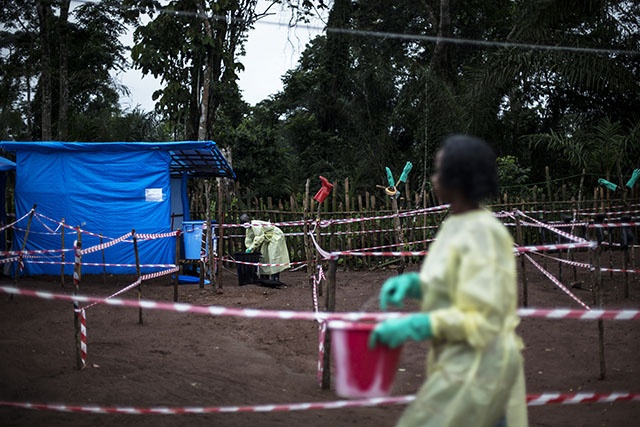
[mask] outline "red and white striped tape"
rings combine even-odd
[[[600,270],[604,272],[614,272],[623,273],[640,274],[640,270],[628,269],[608,268],[601,268]]]
[[[166,270],[161,271],[142,275],[140,279],[144,281],[168,275],[179,271],[179,267],[175,266],[173,266],[173,267]]]
[[[185,407],[171,407],[167,406],[151,407],[116,406],[80,405],[54,404],[7,401],[0,401],[0,406],[13,407],[28,409],[62,412],[104,414],[139,415],[177,415],[223,413],[254,413],[338,409],[360,407],[372,407],[386,405],[404,405],[415,401],[415,394],[394,397],[382,397],[354,400],[347,400],[285,404],[267,404],[251,406]],[[556,393],[527,394],[527,401],[529,406],[539,406],[553,404],[605,403],[627,401],[640,401],[640,393],[615,392],[611,393],[583,393],[566,394]]]
[[[314,221],[315,224],[323,228],[333,225],[380,220],[415,216],[425,214],[437,213],[445,211],[449,209],[449,205],[441,205],[433,207],[419,209],[386,215],[378,216],[355,218],[333,219],[328,219],[319,221]],[[260,224],[264,226],[276,226],[280,227],[293,226],[302,226],[311,221],[299,220],[296,221],[282,222],[274,222],[266,224]],[[244,228],[246,224],[223,224],[222,228]],[[215,223],[215,227],[219,227],[219,225]]]
[[[591,264],[568,260],[566,259],[554,257],[541,253],[536,253],[536,255],[549,259],[573,266],[593,270],[593,266]]]
[[[108,296],[103,299],[103,301],[96,301],[86,306],[81,309],[78,309],[75,311],[86,310],[101,303],[103,303],[117,296],[122,294],[135,287],[141,284],[142,280],[142,277],[139,277],[136,281],[117,291],[111,295]]]
[[[594,248],[598,246],[597,242],[588,241],[583,243],[577,243],[555,244],[542,245],[522,246],[514,247],[514,251],[518,253],[533,252],[555,251],[560,250],[582,248]]]
[[[549,279],[564,292],[568,295],[574,300],[586,309],[590,311],[590,307],[583,302],[566,287],[557,279],[552,274],[547,271],[530,257],[530,256],[525,254],[524,256]]]
[[[541,253],[537,253],[537,255],[556,261],[573,266],[582,268],[586,268],[592,270],[596,269],[590,264],[578,262],[550,256]],[[628,269],[611,268],[607,268],[601,267],[599,271],[606,272],[628,273],[635,274],[640,274],[640,270]]]
[[[84,309],[82,309],[77,312],[77,316],[79,317],[80,323],[80,343],[81,349],[80,349],[82,368],[86,367],[87,355],[87,341],[86,318],[86,313]]]
[[[229,308],[217,306],[200,306],[184,303],[169,303],[146,300],[105,299],[83,295],[71,295],[31,290],[7,286],[0,286],[0,292],[7,294],[41,298],[47,300],[77,301],[87,303],[98,302],[113,306],[133,307],[176,312],[185,312],[215,316],[292,320],[302,320],[321,321],[325,320],[364,321],[378,321],[403,316],[409,314],[396,312],[382,313],[358,312],[341,313],[335,312],[311,312]],[[518,316],[525,317],[560,319],[572,319],[593,320],[597,319],[612,320],[640,320],[640,310],[633,309],[617,310],[605,310],[545,309],[526,309],[522,308],[517,310]]]
[[[82,265],[85,266],[96,266],[119,267],[136,267],[136,264],[105,263],[95,263],[83,262]],[[75,263],[69,262],[56,261],[52,261],[34,260],[30,259],[28,262],[32,264],[65,265],[72,265]],[[175,267],[175,264],[140,264],[140,268],[171,268]]]
[[[620,222],[618,223],[598,223],[590,224],[589,223],[588,228],[612,228],[629,227],[633,227],[640,226],[640,222]]]
[[[277,263],[273,264],[267,263],[255,263],[251,262],[239,261],[229,257],[224,257],[220,259],[225,262],[247,265],[260,266],[264,267],[267,266],[275,267],[297,265],[306,264],[306,261],[302,261],[285,263]]]
[[[47,254],[64,252],[68,251],[72,251],[72,249],[52,249],[48,250],[39,250],[17,251],[2,251],[0,252],[0,256],[22,255]]]
[[[73,244],[74,252],[74,265],[81,265],[81,263],[82,253],[81,248],[78,247],[78,242],[76,239]],[[80,278],[79,273],[77,268],[74,268],[73,277],[74,284],[77,288],[80,282]]]
[[[132,236],[132,232],[129,232],[124,235],[118,238],[105,243],[99,244],[82,250],[82,254],[86,254],[96,252],[108,248],[124,241]]]
[[[180,268],[176,267],[164,271],[143,275],[134,282],[109,296],[105,297],[104,300],[108,300],[124,293],[128,291],[141,284],[143,281],[159,277],[173,273],[178,272]],[[88,305],[81,310],[85,310],[96,305],[102,302],[95,302]]]
[[[354,250],[348,250],[346,251],[339,251],[331,252],[331,257],[333,258],[341,256],[355,256],[359,257],[370,256],[383,257],[422,256],[426,256],[428,253],[428,251],[387,251],[379,252],[371,251],[373,252]]]
[[[585,239],[563,231],[557,228],[528,216],[521,211],[516,209],[515,213],[524,217],[538,225],[547,229],[559,235],[575,242],[583,243],[588,241]]]
[[[23,220],[29,216],[34,211],[33,207],[32,209],[20,218],[11,223],[8,224],[1,227],[0,226],[0,231],[3,231],[11,227],[13,227],[19,222]]]
[[[180,234],[177,230],[175,231],[164,233],[148,234],[142,233],[138,234],[138,232],[136,235],[139,240],[151,240],[165,238],[174,237],[179,235]]]

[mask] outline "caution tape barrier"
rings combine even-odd
[[[278,310],[244,309],[230,308],[218,306],[201,306],[185,303],[170,303],[145,300],[107,299],[82,295],[71,295],[25,289],[7,286],[0,286],[0,292],[7,294],[34,297],[49,300],[75,301],[84,303],[103,302],[109,305],[142,308],[176,312],[186,312],[216,316],[294,320],[310,320],[314,321],[331,320],[358,321],[374,321],[403,316],[410,313],[387,312],[389,313],[359,312],[340,313],[336,312],[311,312]],[[571,319],[592,320],[596,319],[613,320],[640,320],[640,310],[631,309],[617,310],[602,310],[598,309],[586,310],[562,309],[543,309],[521,308],[517,312],[520,317],[528,317],[558,319]]]
[[[188,414],[282,412],[352,408],[359,407],[370,407],[386,405],[404,405],[415,401],[415,394],[393,397],[380,397],[356,400],[347,400],[283,404],[267,404],[251,406],[237,406],[171,407],[167,406],[149,407],[113,406],[51,404],[26,402],[0,401],[0,406],[14,407],[26,409],[79,413],[135,415],[184,415]],[[556,393],[527,394],[527,406],[539,406],[553,404],[608,403],[623,401],[640,401],[640,393],[615,392],[611,393],[567,393],[566,394]]]

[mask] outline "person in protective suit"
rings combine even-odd
[[[479,207],[483,199],[497,194],[497,174],[494,151],[483,141],[472,136],[456,135],[446,139],[437,155],[435,165],[436,171],[432,178],[434,190],[441,201],[449,204],[451,214],[443,223],[419,273],[411,272],[391,278],[383,284],[380,294],[381,309],[386,310],[389,304],[401,307],[406,297],[421,300],[421,312],[387,320],[377,324],[370,336],[370,347],[382,343],[395,348],[410,340],[432,340],[427,362],[427,379],[416,394],[416,398],[400,417],[397,427],[524,427],[528,424],[522,351],[523,345],[515,330],[518,325],[516,267],[512,238],[504,225],[490,212]]]
[[[245,240],[246,252],[260,252],[262,255],[261,263],[268,264],[278,264],[278,266],[259,266],[259,272],[260,277],[269,279],[279,281],[279,273],[290,268],[290,259],[285,237],[282,230],[268,222],[257,220],[253,220],[246,214],[240,215],[240,222],[244,224],[249,224],[245,236]]]

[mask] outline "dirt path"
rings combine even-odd
[[[98,305],[87,310],[88,366],[83,372],[75,369],[72,304],[31,298],[0,296],[0,400],[107,406],[215,406],[328,401],[339,400],[333,391],[323,391],[317,386],[318,326],[311,321],[249,319],[232,317],[216,318],[199,315],[146,310],[144,325],[137,325],[137,309]],[[524,319],[518,331],[524,339],[528,392],[640,392],[640,329],[637,321],[605,321],[606,380],[599,380],[598,333],[596,321]],[[404,406],[381,407],[290,412],[193,415],[98,415],[15,409],[0,407],[0,426],[173,426],[177,425],[234,427],[245,426],[392,426]],[[282,273],[286,288],[274,289],[250,285],[240,287],[230,273],[225,271],[226,283],[223,295],[216,295],[209,286],[199,290],[197,285],[180,285],[180,301],[202,305],[311,311],[312,298],[305,273]],[[605,404],[556,405],[530,408],[530,426],[636,426],[640,413],[639,401]],[[384,280],[395,272],[389,271],[338,272],[337,311],[377,311],[377,291]],[[424,361],[428,343],[405,345],[394,386],[394,395],[413,394],[424,380]],[[547,279],[528,267],[530,307],[581,308]],[[632,280],[630,300],[622,298],[622,275],[605,276],[606,308],[638,308],[640,281]],[[104,285],[102,277],[83,277],[82,293],[105,297],[131,282],[122,277],[111,277]],[[144,298],[171,302],[174,290],[160,280],[144,284]],[[70,287],[61,290],[55,278],[20,279],[20,287],[70,293]],[[591,304],[589,272],[579,272],[578,278],[564,281],[584,288],[571,288],[580,299]],[[548,263],[548,269],[557,275],[557,264]],[[3,277],[1,285],[12,285],[14,281]],[[124,298],[137,298],[133,291]]]

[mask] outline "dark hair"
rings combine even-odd
[[[450,190],[459,191],[468,199],[478,203],[485,199],[498,194],[498,180],[495,154],[491,147],[484,141],[476,137],[465,135],[452,135],[445,139],[441,146],[441,156],[438,174],[439,182],[442,187]]]

